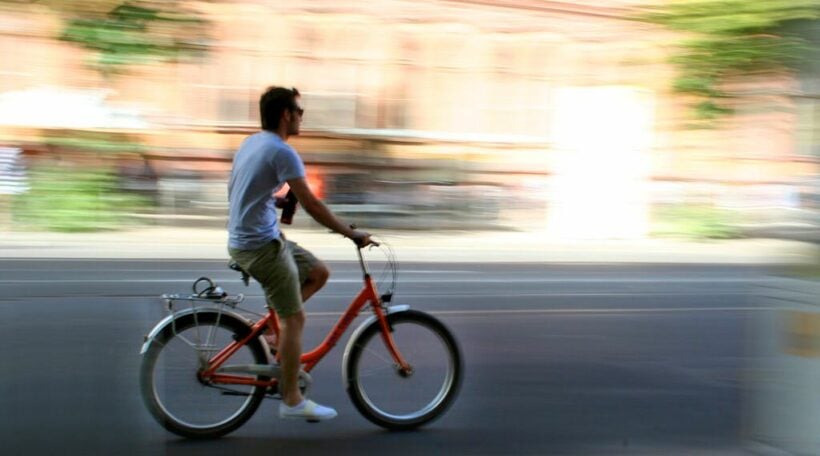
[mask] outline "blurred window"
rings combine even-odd
[[[353,93],[324,93],[306,92],[302,97],[306,112],[303,122],[302,127],[310,129],[333,128],[353,128],[359,126],[356,121],[357,109],[357,94]]]
[[[218,104],[218,120],[224,122],[251,122],[255,123],[258,119],[258,107],[254,98],[249,95],[248,90],[225,90],[220,93]]]

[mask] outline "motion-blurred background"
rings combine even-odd
[[[507,1],[244,1],[0,0],[0,225],[3,230],[90,231],[148,225],[216,228],[225,226],[227,177],[234,152],[243,137],[258,129],[257,97],[269,85],[295,86],[303,93],[304,133],[292,142],[306,160],[312,185],[336,211],[370,227],[536,231],[555,238],[630,239],[665,236],[696,238],[776,237],[805,240],[819,239],[817,160],[820,152],[820,4],[816,1],[711,0]]]
[[[739,454],[755,443],[798,454],[820,454],[820,254],[820,0],[190,0],[0,0],[0,337],[4,358],[0,395],[0,445],[9,454],[427,454],[646,454]],[[233,155],[244,137],[258,131],[258,97],[269,85],[296,86],[303,95],[303,133],[291,141],[305,159],[311,185],[337,213],[392,242],[402,266],[395,302],[434,313],[453,329],[464,351],[467,374],[459,400],[444,419],[420,433],[380,433],[358,416],[338,382],[339,352],[316,372],[316,399],[338,408],[342,418],[320,428],[280,425],[269,406],[228,440],[198,443],[177,441],[154,422],[139,399],[139,348],[150,328],[166,314],[157,296],[187,291],[196,277],[210,276],[232,293],[246,292],[248,309],[263,309],[265,299],[257,283],[246,289],[226,266],[226,185]],[[299,214],[290,235],[330,264],[333,274],[325,290],[308,303],[307,345],[324,335],[361,282],[353,246]]]

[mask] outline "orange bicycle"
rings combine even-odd
[[[170,315],[158,323],[145,338],[141,353],[140,385],[143,399],[152,416],[169,431],[190,438],[217,438],[236,430],[252,416],[265,398],[280,398],[277,388],[279,369],[275,354],[262,335],[270,328],[278,337],[279,323],[275,312],[257,313],[239,307],[245,297],[241,294],[231,297],[209,278],[203,277],[196,281],[191,295],[163,295]],[[411,309],[406,305],[390,305],[397,276],[396,261],[391,249],[383,243],[381,249],[386,259],[381,278],[391,282],[386,293],[380,295],[361,248],[357,252],[363,276],[363,287],[321,343],[301,357],[300,388],[306,392],[313,383],[309,373],[336,344],[359,313],[368,305],[373,313],[352,334],[344,352],[342,376],[349,397],[360,413],[371,422],[389,429],[413,429],[440,417],[456,399],[462,375],[462,359],[456,339],[445,325],[429,314]],[[243,281],[248,285],[248,274],[232,263],[231,268],[241,272]],[[187,303],[187,308],[175,310],[177,303]],[[261,316],[256,322],[242,313]]]

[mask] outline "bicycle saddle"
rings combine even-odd
[[[249,284],[249,280],[250,276],[248,272],[243,269],[236,260],[231,260],[228,265],[229,268],[233,270],[241,273],[242,280],[247,287]]]

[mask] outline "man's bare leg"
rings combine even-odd
[[[282,399],[285,404],[292,407],[299,404],[303,398],[298,387],[298,375],[300,368],[301,346],[301,341],[305,318],[304,311],[300,310],[298,313],[281,319],[280,338],[279,349],[281,373],[281,389]]]
[[[282,371],[280,379],[281,385],[282,402],[279,413],[282,418],[296,419],[321,420],[330,419],[336,416],[337,412],[331,408],[319,405],[303,397],[298,386],[298,376],[301,364],[301,342],[305,319],[305,311],[301,310],[296,314],[283,318],[280,333],[280,364]],[[307,299],[320,289],[327,281],[330,271],[321,263],[310,272],[310,274],[302,288],[302,295]]]
[[[323,287],[329,279],[330,272],[326,265],[322,262],[319,262],[309,273],[307,278],[301,288],[302,301],[305,302]]]
[[[319,262],[309,273],[307,278],[302,285],[301,290],[302,301],[305,302],[325,285],[331,272],[323,262]],[[268,331],[264,336],[269,346],[275,350],[279,350],[279,343],[276,339],[275,335],[272,331]],[[304,314],[302,318],[304,323]],[[301,336],[301,329],[300,331],[300,338]],[[300,347],[300,354],[301,352],[301,345]]]

